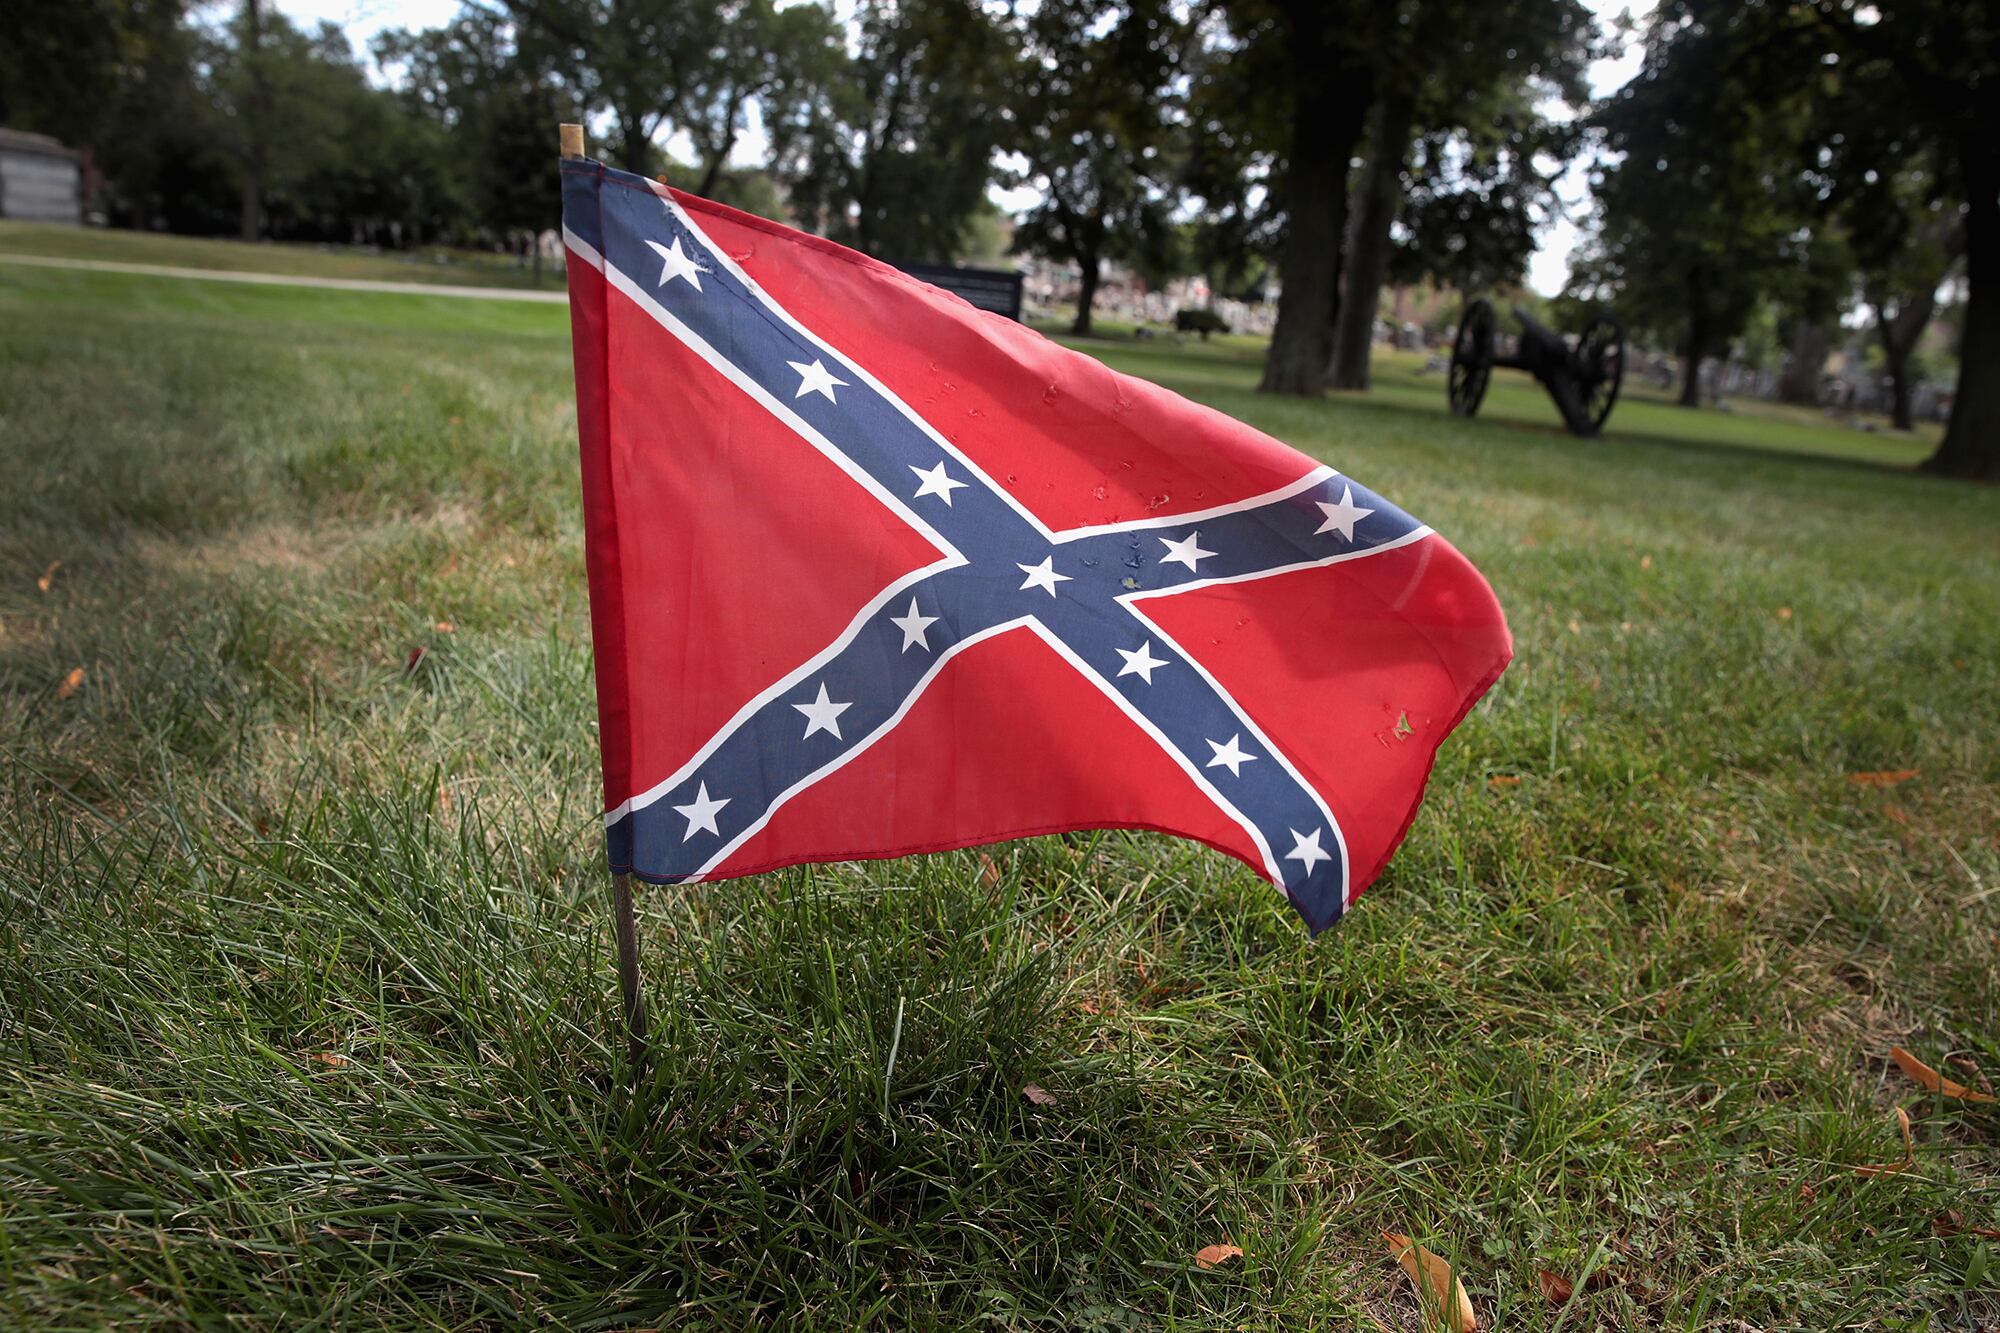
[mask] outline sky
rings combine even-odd
[[[420,28],[442,26],[460,9],[460,0],[276,0],[276,7],[304,25],[327,19],[343,26],[357,50],[365,53],[369,40],[384,28]],[[1579,236],[1578,223],[1586,216],[1590,200],[1586,165],[1580,161],[1569,168],[1556,186],[1563,213],[1544,233],[1529,265],[1528,286],[1539,294],[1553,295],[1561,290],[1568,273],[1568,258]],[[1587,73],[1592,96],[1601,97],[1624,85],[1639,69],[1640,52],[1636,42],[1617,56],[1593,62]],[[1623,11],[1642,18],[1653,9],[1654,0],[1584,0],[1585,5],[1608,26]],[[733,156],[737,161],[752,162],[761,154],[760,135],[746,135]],[[1016,199],[1003,199],[1003,205],[1017,205]]]

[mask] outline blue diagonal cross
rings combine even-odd
[[[1204,669],[1142,613],[1145,597],[1336,562],[1408,543],[1428,531],[1387,501],[1327,469],[1314,469],[1288,489],[1219,511],[1053,533],[895,396],[771,300],[664,193],[640,178],[594,166],[565,166],[565,225],[571,247],[686,345],[803,436],[940,548],[942,559],[886,588],[831,645],[743,707],[678,773],[606,817],[612,864],[661,883],[699,879],[759,830],[785,801],[858,755],[897,723],[951,656],[987,637],[1017,629],[1037,634],[1144,729],[1256,846],[1263,862],[1314,930],[1332,923],[1344,908],[1349,870],[1342,834],[1323,800]]]

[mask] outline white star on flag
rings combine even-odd
[[[1200,548],[1198,543],[1199,535],[1198,531],[1179,542],[1165,538],[1159,538],[1170,552],[1162,558],[1163,563],[1181,563],[1191,571],[1195,571],[1200,560],[1214,556],[1214,552]]]
[[[1151,684],[1151,673],[1160,666],[1168,664],[1165,660],[1153,658],[1150,653],[1150,641],[1143,641],[1140,648],[1135,651],[1116,649],[1125,662],[1118,675],[1139,674],[1146,684]]]
[[[1315,828],[1309,838],[1295,829],[1288,830],[1295,839],[1295,848],[1284,859],[1298,859],[1303,863],[1306,875],[1310,875],[1316,862],[1332,860],[1331,854],[1322,849],[1320,842],[1322,829]]]
[[[1227,766],[1233,778],[1239,776],[1242,763],[1254,761],[1257,756],[1240,749],[1240,733],[1233,735],[1227,743],[1219,743],[1211,739],[1205,742],[1211,746],[1214,756],[1205,767]]]
[[[922,483],[913,498],[920,498],[926,495],[938,495],[949,507],[952,502],[951,490],[964,487],[968,484],[946,476],[945,463],[940,462],[928,471],[909,464],[910,470],[916,474]]]
[[[645,243],[663,259],[663,270],[656,286],[664,287],[674,279],[685,279],[697,292],[702,290],[699,275],[707,271],[683,250],[681,239],[677,236],[669,248],[649,239]]]
[[[1338,531],[1343,538],[1351,543],[1354,539],[1354,525],[1360,520],[1374,514],[1374,509],[1356,505],[1353,500],[1352,487],[1348,484],[1339,503],[1315,502],[1325,515],[1325,521],[1316,531],[1315,535]]]
[[[1060,574],[1053,572],[1053,556],[1044,559],[1039,565],[1033,566],[1017,563],[1017,567],[1027,576],[1020,589],[1045,588],[1053,599],[1056,595],[1056,583],[1070,580],[1070,576]]]
[[[712,799],[707,791],[705,781],[700,786],[695,800],[691,804],[675,806],[675,811],[687,819],[689,825],[682,841],[690,840],[697,831],[720,835],[715,815],[730,802],[730,798]]]
[[[845,387],[848,383],[837,378],[826,368],[821,360],[817,359],[809,364],[788,360],[788,365],[801,376],[801,382],[794,396],[795,400],[809,393],[821,393],[830,402],[837,402],[833,390],[836,386]]]
[[[838,717],[852,706],[852,702],[835,702],[830,700],[825,684],[821,682],[817,698],[814,702],[792,705],[808,719],[808,726],[802,738],[808,738],[818,731],[827,731],[837,739],[844,740],[838,724]]]
[[[927,628],[939,618],[921,615],[914,595],[910,602],[908,611],[904,617],[891,617],[890,621],[903,633],[902,651],[906,652],[913,645],[929,650],[927,639]]]

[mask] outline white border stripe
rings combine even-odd
[[[684,882],[700,882],[724,860],[764,827],[790,799],[851,762],[899,724],[948,662],[965,649],[1010,630],[1034,623],[1031,617],[1023,617],[999,624],[955,642],[940,654],[895,711],[881,724],[851,748],[796,782],[776,797],[760,817],[725,845]]]
[[[1128,604],[1135,600],[1182,593],[1215,586],[1253,581],[1302,570],[1326,567],[1395,550],[1435,534],[1428,526],[1421,525],[1400,537],[1374,546],[1276,567],[1258,569],[1231,575],[1219,575],[1151,589],[1144,589],[1119,595],[1116,600]]]
[[[564,224],[562,228],[562,234],[567,247],[590,266],[601,271],[606,267],[602,256],[591,246],[583,240]]]
[[[754,714],[772,700],[796,686],[846,648],[885,605],[912,585],[966,563],[961,559],[950,559],[910,572],[884,588],[857,614],[842,634],[812,657],[750,700],[693,756],[671,776],[605,814],[604,825],[609,828],[628,813],[653,803],[688,777]]]
[[[827,458],[947,556],[964,563],[961,553],[910,507],[849,458],[805,420],[725,357],[658,303],[621,270],[607,263],[604,270],[608,282],[653,316],[663,328]]]
[[[1063,530],[1054,534],[1051,540],[1058,544],[1089,537],[1131,531],[1196,524],[1276,503],[1310,489],[1340,474],[1333,468],[1322,465],[1314,468],[1298,480],[1280,488],[1239,501],[1202,510]]]
[[[767,311],[815,346],[853,370],[865,384],[1007,504],[1045,539],[1054,540],[1054,534],[1006,488],[998,484],[978,465],[850,355],[833,347],[801,323],[774,299],[717,244],[671,196],[667,186],[651,181],[652,188],[677,219],[706,245],[718,263],[724,266]]]
[[[1134,706],[1107,680],[1056,635],[1036,620],[1029,627],[1071,665],[1087,681],[1094,685],[1108,698],[1193,780],[1196,785],[1222,813],[1245,830],[1262,856],[1267,872],[1278,886],[1284,886],[1285,877],[1264,837],[1255,824],[1219,791],[1190,758],[1181,752],[1150,719]],[[1227,693],[1215,686],[1218,694],[1241,717],[1241,709]],[[1150,621],[1134,612],[1134,616],[1150,626]],[[1342,901],[1346,899],[1346,885],[1342,884]],[[1167,640],[1184,658],[1188,655]]]
[[[1342,829],[1318,789],[1306,781],[1283,751],[1275,745],[1230,693],[1224,689],[1204,665],[1139,609],[1127,601],[1127,610],[1189,664],[1194,671],[1223,699],[1257,741],[1269,752],[1307,795],[1326,821],[1340,847],[1341,874],[1340,899],[1343,909],[1348,905],[1351,889],[1351,863]],[[1267,864],[1271,865],[1273,879],[1282,887],[1287,879],[1266,848]],[[1166,745],[1170,753],[1179,754],[1171,745]],[[1215,799],[1222,805],[1219,793]]]

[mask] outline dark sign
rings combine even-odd
[[[912,276],[959,296],[979,309],[997,313],[1018,321],[1021,317],[1023,297],[1023,279],[1020,273],[1001,270],[917,263],[899,263],[894,266]]]

